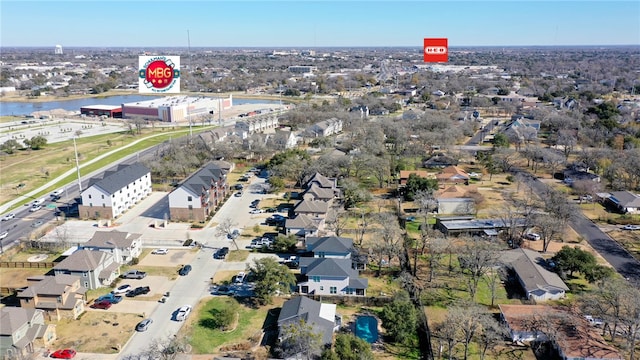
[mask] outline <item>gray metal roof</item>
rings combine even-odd
[[[295,205],[294,209],[294,213],[316,213],[325,214],[328,210],[328,203],[324,201],[318,200],[301,200]]]
[[[610,200],[621,206],[626,207],[640,207],[640,196],[637,195],[628,191],[615,191],[610,193],[611,195]]]
[[[103,251],[96,251],[83,249],[75,252],[59,263],[52,268],[55,270],[84,271],[92,271],[96,270],[99,264],[105,261],[110,257],[114,256]]]
[[[126,248],[131,247],[133,241],[140,238],[143,234],[138,234],[123,232],[116,230],[110,231],[96,231],[91,239],[81,246],[83,247],[112,248]]]
[[[358,277],[358,272],[352,268],[352,263],[351,259],[321,258],[314,258],[307,266],[304,275],[311,276],[349,277]],[[308,258],[301,258],[300,266],[303,266],[302,260]]]
[[[140,163],[136,163],[129,165],[124,165],[120,166],[114,171],[108,171],[104,173],[102,178],[95,178],[90,180],[89,187],[94,186],[98,187],[109,194],[114,194],[121,189],[147,174],[150,174],[150,170],[145,166]]]
[[[182,182],[179,187],[183,188],[190,192],[195,196],[199,197],[205,191],[211,188],[212,184],[224,178],[226,172],[219,165],[212,162],[209,162],[196,172]]]
[[[322,303],[308,298],[304,296],[299,296],[286,301],[283,305],[278,318],[278,326],[280,327],[285,324],[302,319],[304,319],[307,324],[314,326],[315,330],[321,332],[323,336],[323,344],[331,344],[332,340],[334,323],[325,319],[320,317],[320,314]]]
[[[545,263],[545,261],[538,252],[521,248],[505,251],[502,257],[503,262],[510,264],[521,280],[527,293],[544,292],[555,291],[559,289],[566,291],[570,290],[558,275],[545,269],[540,265]]]
[[[292,228],[298,228],[308,230],[314,230],[318,229],[318,223],[308,216],[304,214],[300,214],[295,217],[290,219],[286,219],[285,224],[285,228],[289,229]]]

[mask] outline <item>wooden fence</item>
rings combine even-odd
[[[58,262],[0,262],[0,268],[50,268],[54,267],[57,263]]]

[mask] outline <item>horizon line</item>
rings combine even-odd
[[[245,48],[254,49],[279,48],[295,49],[296,48],[313,49],[336,48],[412,48],[421,49],[422,45],[329,45],[325,46],[283,45],[238,46],[232,46],[190,46],[191,49],[195,48],[198,49],[206,48],[204,49],[226,48],[241,49]],[[548,44],[544,45],[449,45],[449,49],[464,48],[491,48],[524,47],[622,47],[636,47],[640,48],[640,44],[573,44],[553,45]],[[70,45],[55,44],[51,45],[0,45],[0,48],[49,48],[58,46],[62,46],[68,48],[94,48],[98,49],[103,48],[170,48],[185,49],[189,47],[182,45],[178,46],[148,45],[118,45],[98,46],[92,45],[88,46],[80,45]]]

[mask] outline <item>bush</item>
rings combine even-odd
[[[506,178],[507,181],[511,183],[512,183],[516,180],[515,179],[513,175],[507,175]]]
[[[135,257],[133,259],[132,257],[131,264],[132,265],[137,265],[139,262],[139,258]]]

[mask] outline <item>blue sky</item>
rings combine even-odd
[[[447,37],[451,46],[604,45],[640,45],[640,1],[527,1],[513,0],[491,1],[393,1],[389,0],[349,1],[252,1],[234,0],[224,1],[202,0],[198,1],[134,0],[125,2],[84,0],[60,1],[0,0],[0,46],[37,46],[52,47],[58,43],[65,47],[82,46],[105,47],[186,47],[188,29],[191,47],[313,47],[336,46],[421,46],[424,37]]]

